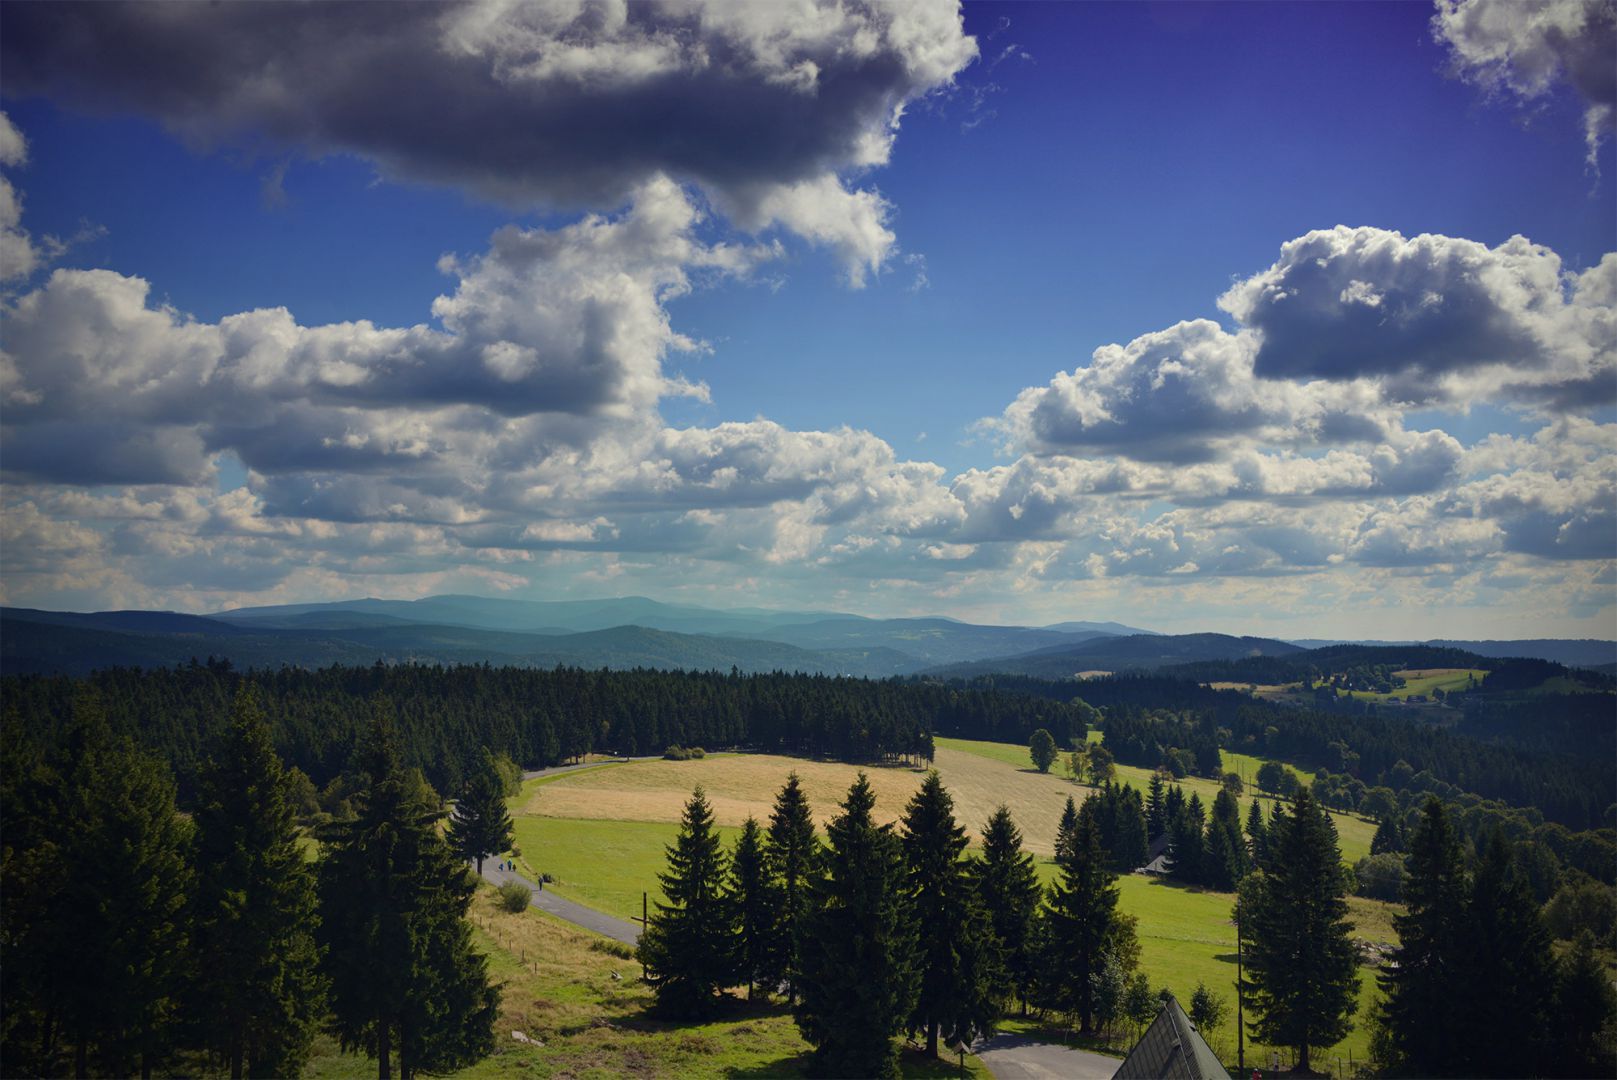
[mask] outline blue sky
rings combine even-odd
[[[454,590],[531,597],[637,593],[710,604],[835,607],[875,615],[937,612],[1006,623],[1113,618],[1142,626],[1318,636],[1617,636],[1612,392],[1617,276],[1609,5],[1566,0],[1547,6],[1443,4],[1049,4],[678,12],[547,3],[502,26],[452,12],[393,29],[393,49],[360,50],[367,27],[342,22],[311,47],[292,13],[160,19],[114,4],[86,9],[93,32],[72,36],[47,14],[6,11],[1,162],[22,209],[6,227],[3,344],[4,600],[33,606],[185,608]]]

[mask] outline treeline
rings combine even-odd
[[[320,1029],[377,1059],[380,1077],[443,1073],[467,1066],[491,1052],[499,997],[464,918],[476,886],[462,858],[439,830],[442,809],[400,761],[388,708],[377,700],[360,750],[352,813],[325,825],[318,860],[306,860],[295,816],[296,787],[273,747],[251,685],[240,688],[228,721],[210,737],[190,815],[180,815],[168,767],[112,728],[93,693],[80,691],[65,737],[46,752],[12,754],[0,784],[0,937],[6,968],[0,1011],[0,1074],[8,1076],[299,1075]],[[484,755],[486,787],[500,788],[491,755]],[[450,833],[467,838],[463,814]]]
[[[1129,704],[1111,708],[1107,716],[1102,744],[1119,763],[1152,769],[1162,767],[1177,777],[1193,775],[1217,779],[1223,774],[1217,727],[1213,716],[1145,710]]]
[[[86,684],[101,698],[111,727],[169,763],[179,784],[182,803],[192,798],[205,744],[229,713],[230,702],[244,682],[257,688],[280,757],[322,788],[347,771],[371,699],[379,694],[394,703],[401,756],[439,791],[456,791],[486,746],[531,769],[546,766],[593,751],[629,755],[661,754],[668,746],[741,747],[862,762],[905,756],[931,757],[931,733],[1024,742],[1033,729],[1048,728],[1067,740],[1082,740],[1093,711],[1083,704],[977,688],[794,674],[697,673],[406,665],[238,672],[222,661],[164,669],[111,669],[86,677],[9,676],[0,681],[8,739],[52,745],[66,728],[77,688]]]
[[[1047,696],[1058,701],[1082,700],[1110,715],[1121,709],[1143,709],[1194,715],[1196,722],[1229,731],[1228,749],[1290,761],[1304,768],[1350,774],[1369,786],[1387,783],[1392,769],[1402,761],[1416,774],[1423,773],[1453,789],[1538,810],[1548,819],[1578,830],[1600,826],[1617,797],[1617,775],[1608,758],[1577,751],[1550,752],[1475,738],[1463,733],[1398,717],[1343,714],[1274,704],[1231,690],[1215,690],[1199,683],[1156,675],[1072,681],[1053,681],[1011,676],[986,677],[964,684],[974,689]],[[1548,712],[1560,706],[1548,698],[1540,708]]]

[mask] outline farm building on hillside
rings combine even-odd
[[[1176,1080],[1230,1080],[1229,1075],[1176,1000],[1169,994],[1155,1019],[1113,1076],[1113,1080],[1160,1080],[1167,1077]]]

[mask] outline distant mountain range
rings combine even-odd
[[[1236,637],[1219,634],[1189,634],[1185,635],[1146,635],[1103,637],[1080,643],[1045,648],[1020,655],[952,664],[930,669],[928,675],[965,678],[986,674],[1012,674],[1048,679],[1065,679],[1088,673],[1154,669],[1193,662],[1235,660],[1259,656],[1285,656],[1306,651],[1289,642],[1253,637]]]
[[[911,674],[936,664],[1082,642],[1106,635],[1097,625],[1145,633],[1119,624],[1069,623],[1062,629],[977,625],[944,618],[880,620],[829,612],[724,611],[666,604],[638,597],[592,601],[535,602],[460,596],[437,596],[415,601],[367,600],[240,609],[204,616],[138,611],[67,613],[18,608],[0,609],[0,668],[9,673],[85,672],[105,667],[170,665],[211,656],[230,659],[237,667],[309,666],[381,662],[470,663],[628,668],[781,670],[877,677]]]
[[[7,673],[83,673],[103,667],[175,665],[214,656],[242,668],[414,662],[511,665],[763,671],[780,670],[873,677],[919,674],[958,678],[998,672],[1060,679],[1091,671],[1150,670],[1179,664],[1288,656],[1317,643],[1212,634],[1161,635],[1115,622],[1070,621],[1043,627],[972,624],[944,617],[876,619],[825,611],[718,610],[631,597],[584,601],[530,601],[447,595],[412,601],[365,600],[238,609],[205,616],[153,611],[76,613],[0,607],[0,669]],[[1617,659],[1617,642],[1536,640],[1519,642],[1435,642],[1488,656],[1527,656],[1592,667]]]

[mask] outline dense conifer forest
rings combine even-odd
[[[220,662],[161,669],[111,669],[80,680],[67,677],[14,676],[0,680],[7,730],[17,742],[51,743],[64,728],[80,681],[96,689],[113,728],[170,763],[184,804],[193,789],[199,761],[210,732],[225,719],[239,684],[255,684],[282,759],[322,788],[351,767],[351,756],[371,699],[382,695],[396,708],[401,755],[439,791],[456,791],[486,745],[530,769],[551,765],[592,751],[628,755],[660,754],[667,746],[734,746],[855,761],[911,756],[930,758],[931,733],[1023,743],[1034,728],[1048,728],[1064,742],[1085,737],[1088,706],[1025,694],[927,684],[790,674],[699,673],[399,665],[240,673]]]

